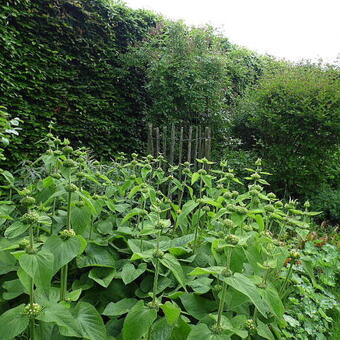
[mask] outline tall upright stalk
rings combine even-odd
[[[29,293],[29,297],[30,303],[29,301],[30,307],[30,309],[33,310],[34,306],[34,282],[32,276],[30,279]],[[29,231],[29,246],[31,251],[33,251],[34,247],[34,235],[33,224],[30,224]],[[30,318],[30,340],[35,340],[35,318],[36,317],[32,316]]]
[[[224,279],[222,285],[222,290],[221,297],[219,303],[217,319],[216,326],[217,330],[221,330],[222,329],[221,324],[222,315],[224,308],[227,290],[227,285]],[[231,254],[231,248],[228,248],[227,253],[227,261],[226,266],[224,270],[227,274],[230,270]]]
[[[66,264],[61,268],[60,277],[61,284],[60,289],[60,301],[64,301],[66,296],[67,290],[68,269],[68,264]],[[67,228],[70,232],[71,230],[71,210],[72,192],[70,191],[68,192],[67,205]],[[71,183],[71,179],[69,176],[69,186]]]
[[[159,230],[157,238],[157,243],[156,250],[154,254],[155,262],[155,273],[153,285],[153,298],[152,305],[155,306],[156,306],[156,296],[158,287],[159,269],[159,258],[161,258],[163,254],[162,253],[159,248],[159,244],[160,232]]]
[[[198,237],[198,235],[200,227],[200,218],[198,218],[197,224],[195,226],[194,237],[193,248],[194,252],[196,252]],[[202,176],[200,176],[199,196],[200,200],[202,198],[202,194],[203,182]],[[201,203],[199,203],[198,208],[200,212],[201,207]]]

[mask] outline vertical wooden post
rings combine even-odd
[[[209,128],[207,127],[205,127],[204,140],[204,157],[207,158],[208,158],[208,142]]]
[[[153,156],[153,139],[152,132],[153,128],[152,127],[152,123],[149,123],[148,126],[148,138],[147,153]]]
[[[180,132],[179,149],[179,153],[178,164],[181,164],[182,162],[183,146],[183,137],[184,129],[185,128],[181,127]]]
[[[162,136],[163,138],[163,155],[166,159],[167,155],[167,127],[165,126],[163,126],[163,132],[162,130],[163,136]]]
[[[212,128],[208,127],[208,148],[207,159],[211,160],[211,129]]]
[[[191,161],[191,157],[192,141],[192,132],[193,128],[191,125],[189,128],[188,145],[187,161],[190,163]]]
[[[175,126],[176,125],[172,124],[171,129],[171,138],[170,155],[170,164],[173,165],[174,163],[174,156],[175,142],[176,134],[175,130]]]
[[[195,131],[195,144],[194,157],[193,162],[194,160],[194,167],[196,171],[197,168],[197,163],[196,159],[198,158],[199,140],[199,130],[198,126],[196,126]]]
[[[156,136],[156,158],[159,155],[160,151],[160,142],[159,127],[157,127],[155,128]]]
[[[199,145],[198,158],[203,158],[204,153],[203,149],[204,151],[204,140],[202,131],[202,127],[200,125],[199,128]]]

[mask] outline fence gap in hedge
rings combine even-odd
[[[155,127],[152,123],[148,123],[148,129],[147,154],[151,154],[155,157],[162,155],[168,160],[171,165],[181,164],[187,161],[192,164],[194,164],[196,169],[198,166],[196,159],[205,157],[209,160],[211,157],[211,127],[194,126],[192,125],[188,127],[180,126],[172,124],[169,132],[167,126],[159,127]]]

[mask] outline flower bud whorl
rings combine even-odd
[[[20,219],[24,224],[29,225],[35,224],[38,223],[39,219],[39,215],[36,211],[32,211],[24,214]]]
[[[275,207],[273,205],[269,204],[268,204],[264,206],[264,209],[268,212],[274,212],[275,211]]]
[[[253,180],[257,180],[261,179],[261,176],[257,173],[255,173],[250,176]]]
[[[272,200],[275,199],[276,199],[276,195],[275,194],[271,192],[272,193],[268,193],[267,197]]]
[[[218,284],[216,284],[213,288],[214,291],[218,293],[218,292],[222,291],[222,285]]]
[[[205,169],[199,169],[198,172],[198,174],[202,175],[206,175],[207,173]]]
[[[232,191],[232,198],[237,198],[239,196],[239,192],[237,191]]]
[[[76,167],[76,162],[70,159],[66,159],[63,163],[63,166],[67,168],[71,168]]]
[[[68,145],[64,147],[63,148],[62,150],[65,155],[68,155],[72,153],[73,152],[73,148],[70,146]]]
[[[225,238],[226,243],[230,244],[231,245],[237,245],[239,242],[239,237],[235,236],[237,235],[229,234],[231,235],[227,235]]]
[[[43,308],[42,307],[42,306],[36,303],[32,303],[25,306],[23,313],[31,318],[34,318],[40,314]]]
[[[52,173],[50,176],[55,179],[61,179],[62,176],[58,173]]]
[[[254,320],[250,319],[248,319],[245,323],[245,328],[251,332],[253,334],[256,330],[256,325]]]
[[[29,245],[27,247],[26,245],[25,251],[26,253],[32,255],[37,253],[38,251],[36,248],[32,247]]]
[[[235,206],[234,211],[236,213],[240,215],[246,215],[248,213],[248,209],[244,207],[240,206]]]
[[[79,189],[78,188],[75,184],[69,183],[71,184],[67,184],[65,187],[65,191],[69,192],[73,193],[71,192],[75,192]]]
[[[301,256],[301,254],[297,251],[293,251],[290,253],[290,257],[294,260],[298,260]]]
[[[22,196],[27,196],[31,194],[31,190],[28,188],[24,188],[23,190],[19,191],[19,195]]]
[[[77,235],[76,234],[74,230],[72,229],[65,229],[59,232],[61,238],[65,240],[73,237]]]
[[[223,277],[227,278],[233,275],[232,274],[232,273],[230,269],[225,268],[222,272],[223,273],[221,273]]]
[[[158,259],[159,259],[163,258],[164,254],[164,252],[160,250],[156,250],[153,254],[153,258]]]
[[[224,238],[225,234],[223,231],[219,231],[218,234],[218,235],[220,238]]]
[[[234,222],[232,220],[228,219],[224,219],[223,222],[223,226],[228,229],[231,229],[235,227],[236,226]]]
[[[233,196],[233,194],[229,191],[228,191],[224,193],[223,196],[223,197],[227,199],[231,199]]]
[[[22,249],[26,249],[26,247],[28,247],[30,243],[28,239],[24,239],[19,242],[19,247]]]
[[[34,197],[28,196],[27,196],[22,199],[21,200],[20,202],[23,206],[30,207],[34,205],[35,205],[36,201]]]

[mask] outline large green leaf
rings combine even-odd
[[[91,304],[84,302],[80,302],[73,308],[69,308],[65,305],[61,303],[54,303],[48,304],[37,318],[42,321],[50,323],[55,323],[59,328],[61,334],[65,336],[81,338],[91,340],[107,340],[107,336],[105,326],[102,319],[96,310]]]
[[[171,335],[170,340],[186,340],[189,333],[190,333],[191,329],[190,325],[181,318],[183,317],[180,317],[177,322],[175,327],[174,327]]]
[[[79,302],[75,308],[73,314],[79,326],[82,335],[85,339],[94,340],[106,340],[107,338],[105,326],[101,317],[95,308],[95,307],[88,303],[84,302]]]
[[[149,329],[157,317],[157,313],[155,309],[151,309],[143,305],[143,301],[139,301],[130,311],[124,321],[123,330],[123,340],[138,340],[142,338],[149,330]]]
[[[8,252],[4,251],[0,251],[0,275],[3,275],[9,272],[14,271],[17,269],[16,264],[16,260],[14,256],[13,256]]]
[[[238,273],[235,273],[234,276],[224,279],[226,283],[235,289],[247,296],[250,300],[256,307],[261,314],[266,317],[269,310],[268,306],[264,300],[263,300],[259,291],[262,288],[259,288],[248,278],[242,274]]]
[[[268,325],[262,322],[260,321],[262,320],[258,320],[257,323],[257,329],[258,335],[259,335],[265,339],[271,340],[275,340],[275,338],[268,326]]]
[[[191,212],[200,204],[192,200],[190,200],[184,204],[182,208],[182,212],[178,215],[177,222],[180,226],[185,224],[187,220],[187,217],[189,214]]]
[[[27,327],[29,323],[29,317],[23,313],[25,307],[24,303],[18,306],[7,311],[0,316],[0,336],[1,340],[12,340],[22,333]]]
[[[5,300],[9,300],[13,299],[17,297],[25,292],[24,286],[22,284],[19,279],[17,279],[13,280],[4,282],[2,286],[6,291],[2,295]]]
[[[97,267],[90,270],[88,277],[90,278],[96,282],[100,285],[106,288],[107,288],[113,279],[114,278],[115,278],[117,274],[116,269],[112,268],[105,268]]]
[[[217,305],[215,301],[205,298],[202,297],[192,293],[190,294],[185,294],[180,297],[180,299],[183,305],[187,312],[195,318],[199,320],[203,318],[213,311],[217,310]]]
[[[34,254],[26,254],[22,255],[19,259],[19,263],[21,267],[33,280],[36,285],[45,289],[49,287],[54,271],[54,257],[52,253],[46,249],[43,249],[38,252]]]
[[[176,324],[177,321],[180,316],[181,312],[181,310],[178,306],[173,303],[172,303],[169,301],[166,302],[166,303],[161,306],[161,308],[165,316],[166,320],[169,325],[173,325]]]
[[[147,268],[147,265],[144,263],[139,264],[137,268],[131,263],[126,263],[123,267],[121,274],[122,279],[125,284],[128,284],[132,282],[145,272]]]
[[[187,340],[229,340],[231,339],[228,333],[231,334],[228,331],[221,334],[214,333],[214,332],[210,330],[206,324],[201,323],[193,327],[187,338]]]
[[[70,309],[65,305],[61,303],[51,303],[43,307],[43,312],[38,315],[37,319],[48,323],[52,323],[56,324],[59,328],[61,334],[65,336],[76,337],[82,337],[81,331]]]
[[[186,278],[180,263],[179,262],[173,255],[166,253],[160,260],[161,263],[166,267],[170,269],[170,270],[173,274],[182,287],[186,290]]]
[[[164,317],[155,322],[152,327],[148,340],[169,340],[172,333],[173,327],[174,326],[169,325]]]
[[[55,235],[51,235],[47,240],[43,248],[49,250],[54,256],[54,274],[61,268],[68,263],[77,256],[80,252],[82,248],[82,243],[80,239],[81,236],[72,237],[64,240],[59,237]]]
[[[125,298],[115,303],[111,302],[107,305],[102,314],[108,316],[117,316],[128,313],[133,306],[138,302],[135,298]]]
[[[20,221],[16,221],[8,227],[5,231],[4,236],[9,239],[17,237],[26,232],[26,231],[30,226],[27,224],[25,224]]]
[[[89,267],[93,266],[94,267],[104,267],[115,268],[115,257],[113,253],[107,248],[99,246],[95,244],[90,243],[87,247],[84,254],[80,255],[77,259],[77,264],[79,268]]]
[[[86,229],[90,226],[91,220],[91,211],[89,207],[85,206],[84,206],[80,208],[78,207],[73,207],[71,213],[71,225],[77,234],[81,234],[82,235]]]
[[[276,315],[278,318],[282,318],[285,310],[284,306],[278,293],[274,286],[272,284],[268,283],[266,288],[260,290],[260,293],[265,301],[266,301],[272,313]]]

